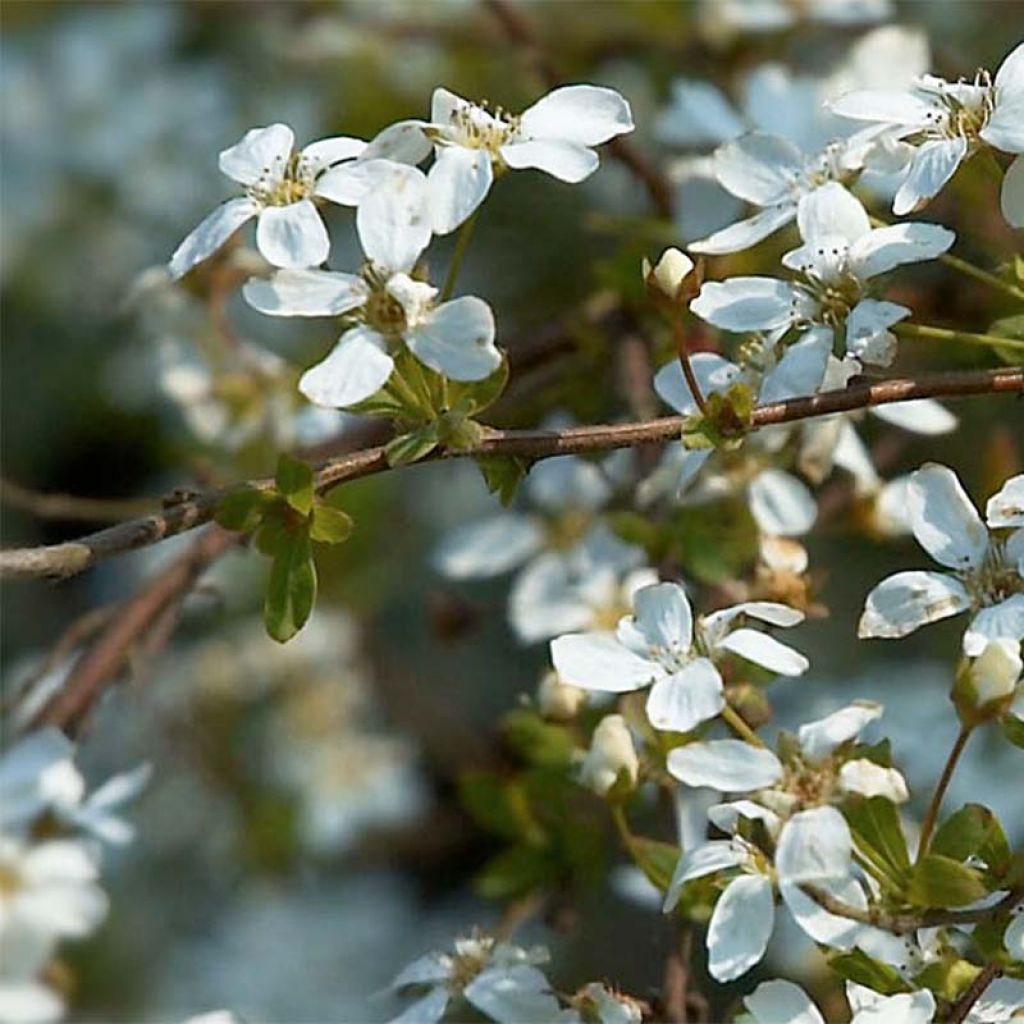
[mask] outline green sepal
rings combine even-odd
[[[881,796],[866,798],[853,796],[845,803],[843,810],[858,849],[877,868],[898,884],[905,882],[910,865],[910,860],[896,807],[890,800]]]
[[[284,643],[297,633],[307,621],[315,602],[317,580],[309,534],[305,531],[295,531],[284,541],[278,544],[273,560],[264,606],[264,621],[268,634],[278,642]]]
[[[930,963],[914,977],[915,987],[929,989],[939,997],[954,1003],[979,973],[979,967],[950,953],[940,959]]]
[[[1004,736],[1014,745],[1020,748],[1024,748],[1024,720],[1011,713],[1007,712],[1001,719],[1001,725]]]
[[[634,836],[629,843],[629,851],[635,862],[647,879],[663,893],[667,891],[681,854],[679,847],[665,842]]]
[[[474,460],[479,469],[490,492],[496,495],[503,506],[508,506],[514,497],[520,482],[528,470],[529,462],[517,456],[486,455],[488,456],[475,456]]]
[[[294,510],[302,515],[308,515],[312,509],[315,495],[313,470],[309,465],[282,452],[279,457],[275,477],[276,490]]]
[[[953,908],[965,906],[978,900],[987,895],[988,889],[978,871],[951,858],[929,852],[915,864],[906,893],[908,901],[915,906],[931,908]]]
[[[273,501],[273,497],[264,491],[250,487],[241,487],[226,495],[218,504],[215,515],[216,522],[225,529],[249,534],[258,527],[267,504]]]
[[[494,403],[504,391],[509,378],[509,366],[507,358],[503,354],[501,364],[493,373],[481,381],[469,382],[461,382],[449,380],[447,386],[450,409],[462,412],[469,416],[482,412]]]
[[[316,542],[331,544],[341,543],[349,537],[353,528],[353,519],[341,509],[328,504],[318,503],[313,508],[309,529],[310,539]]]
[[[481,425],[460,411],[454,411],[446,413],[438,419],[436,426],[436,433],[438,442],[455,451],[469,451],[478,445],[484,436],[484,431]]]
[[[385,446],[385,456],[390,467],[397,467],[410,464],[422,459],[431,453],[439,445],[438,428],[437,423],[431,423],[423,427],[395,438]]]
[[[682,438],[684,446],[689,449],[723,448],[732,451],[741,445],[745,431],[749,428],[755,401],[752,389],[744,383],[736,382],[724,392],[711,392],[704,397],[707,414],[688,417],[684,420]]]
[[[842,978],[867,987],[883,995],[887,996],[912,990],[911,986],[902,978],[896,969],[870,956],[857,947],[848,952],[841,952],[829,957],[828,966]]]

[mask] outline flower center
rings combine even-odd
[[[487,963],[494,945],[494,939],[486,938],[471,939],[457,944],[457,952],[451,959],[451,971],[447,984],[451,991],[460,992],[480,973]]]
[[[796,284],[796,293],[793,300],[794,318],[797,323],[819,323],[835,328],[845,323],[852,309],[862,298],[864,290],[862,283],[848,267],[848,251],[838,246],[816,248],[815,253],[819,264],[806,263],[800,268],[805,280]]]
[[[294,151],[287,159],[280,157],[276,158],[273,164],[264,168],[259,180],[248,188],[249,196],[264,206],[287,206],[307,198],[313,193],[316,177],[316,168],[312,162],[300,153]]]
[[[369,293],[364,303],[358,311],[358,318],[368,326],[387,337],[399,337],[407,327],[405,311],[400,303],[387,289],[388,277],[373,265],[368,263],[362,268],[361,275],[369,287]]]
[[[992,536],[982,564],[974,569],[960,574],[963,582],[971,597],[975,608],[997,604],[1015,594],[1024,593],[1024,580],[1018,573],[1017,566],[1009,561],[1005,548],[1005,541]]]
[[[483,101],[479,104],[465,104],[453,111],[450,120],[455,143],[466,148],[487,150],[493,157],[499,157],[500,147],[513,139],[520,133],[520,118],[497,106],[492,114],[488,109],[488,101]]]
[[[974,143],[991,116],[995,105],[995,90],[988,72],[983,70],[978,72],[972,85],[962,81],[955,84],[943,83],[934,87],[938,108],[928,114],[929,125],[924,132],[926,137],[948,139],[962,137]]]

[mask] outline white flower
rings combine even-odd
[[[953,233],[937,225],[914,223],[872,229],[865,209],[845,188],[835,182],[823,185],[801,203],[797,217],[804,245],[784,255],[783,263],[801,276],[791,283],[763,277],[740,277],[705,284],[689,308],[704,320],[728,331],[799,329],[802,342],[831,343],[834,336],[844,340],[846,353],[862,362],[888,365],[894,353],[895,340],[888,328],[911,313],[906,307],[870,298],[870,279],[900,265],[932,258],[946,251],[955,239]]]
[[[219,168],[228,177],[245,187],[245,196],[232,199],[219,206],[189,234],[172,255],[169,266],[173,278],[179,278],[215,252],[240,227],[255,216],[257,220],[257,247],[270,264],[281,267],[307,267],[322,264],[329,254],[330,240],[314,201],[319,195],[319,177],[332,165],[358,156],[366,146],[362,140],[345,137],[323,139],[294,152],[294,134],[288,126],[279,123],[250,130],[238,143],[220,153]]]
[[[587,693],[579,688],[562,683],[555,672],[549,670],[544,675],[538,687],[537,696],[537,705],[541,715],[548,720],[563,722],[572,721],[586,701]]]
[[[1021,679],[1022,665],[1019,642],[1005,639],[988,640],[979,656],[973,659],[967,670],[972,700],[975,707],[980,708],[992,702],[1002,702],[1012,695]]]
[[[802,621],[803,613],[784,605],[767,602],[748,602],[714,612],[695,621],[684,589],[676,583],[661,583],[641,588],[633,597],[633,615],[622,617],[615,632],[605,631],[566,634],[551,642],[551,659],[562,680],[588,690],[626,692],[652,686],[647,702],[647,716],[655,728],[685,732],[718,715],[725,705],[722,678],[714,661],[732,653],[779,674],[798,677],[809,665],[802,655],[764,633],[738,624],[744,616],[786,628]]]
[[[642,1007],[628,996],[611,990],[603,984],[591,982],[569,1000],[576,1009],[564,1012],[558,1019],[559,1024],[629,1024],[641,1024],[643,1015]]]
[[[590,748],[582,762],[579,776],[581,784],[592,790],[600,796],[605,796],[616,783],[623,771],[632,785],[636,784],[639,768],[639,763],[631,734],[625,720],[620,714],[604,716],[593,732]]]
[[[793,143],[782,137],[761,132],[751,132],[718,148],[714,155],[714,171],[719,183],[730,193],[760,209],[758,213],[689,244],[690,250],[701,254],[716,255],[740,251],[754,245],[793,221],[807,202],[828,184],[840,186],[851,179],[862,164],[863,144],[857,137],[831,143],[813,157],[806,157]]]
[[[909,634],[921,626],[969,610],[974,614],[963,640],[964,653],[974,658],[982,653],[988,641],[1002,638],[1018,644],[1024,636],[1024,581],[1020,572],[1024,561],[1024,529],[1018,527],[1007,537],[989,533],[952,469],[930,463],[913,474],[907,488],[909,520],[918,544],[950,572],[909,571],[897,573],[880,582],[868,596],[857,634],[861,637],[897,638]],[[1015,477],[991,500],[989,526],[997,531],[1017,522],[1015,514],[1004,512],[1011,495],[1019,493],[1022,477]]]
[[[264,314],[276,316],[343,316],[354,325],[343,332],[331,354],[303,374],[298,387],[308,399],[318,405],[336,408],[354,405],[378,391],[390,379],[395,363],[389,349],[402,342],[420,362],[456,381],[477,381],[486,378],[501,364],[501,355],[494,343],[495,327],[492,311],[485,301],[472,295],[437,303],[438,289],[409,275],[430,236],[420,231],[425,184],[419,169],[387,161],[376,161],[388,165],[387,178],[381,180],[373,202],[361,205],[356,223],[368,260],[359,275],[314,269],[283,269],[267,280],[251,279],[242,290],[247,303]]]
[[[851,92],[832,103],[834,113],[884,127],[887,139],[900,143],[904,162],[904,180],[894,200],[893,211],[901,215],[921,208],[950,180],[963,160],[985,145],[1014,154],[1024,153],[1024,44],[1019,44],[1004,60],[993,81],[988,72],[979,72],[974,82],[953,82],[927,75],[919,79],[910,91],[894,93],[867,90]],[[1006,219],[1015,226],[1023,226],[1020,155],[1003,181],[1002,204]]]
[[[489,1019],[504,1024],[545,1024],[559,1017],[560,1008],[547,980],[536,965],[546,963],[549,958],[546,950],[539,948],[528,950],[496,941],[489,936],[456,939],[454,953],[432,953],[405,967],[390,985],[393,990],[428,987],[426,992],[393,1020],[391,1024],[434,1024],[442,1018],[449,1003],[460,996]]]
[[[415,164],[427,156],[433,143],[434,162],[428,173],[433,232],[445,235],[459,226],[477,209],[487,195],[495,175],[507,169],[537,168],[565,182],[576,183],[591,175],[599,164],[593,147],[634,129],[628,101],[612,89],[587,85],[573,85],[555,89],[518,116],[498,108],[492,113],[483,105],[472,103],[441,87],[434,91],[429,122],[408,121],[388,128],[370,144],[373,151]]]
[[[510,620],[517,635],[525,643],[537,642],[568,631],[614,624],[628,608],[633,591],[653,581],[652,571],[639,568],[644,560],[643,549],[618,539],[597,516],[613,495],[611,476],[617,467],[614,457],[599,464],[568,455],[547,459],[532,468],[521,491],[538,510],[532,513],[508,511],[458,527],[446,536],[434,554],[435,567],[450,579],[489,578],[521,567],[510,593]]]
[[[119,845],[130,842],[134,835],[134,828],[114,813],[124,804],[138,795],[152,773],[150,765],[144,764],[129,772],[113,776],[86,797],[84,780],[73,762],[74,747],[58,729],[47,728],[28,735],[12,746],[0,759],[0,830],[21,834],[36,820],[49,813],[62,823],[82,830],[106,842]]]
[[[932,1020],[936,1006],[933,995],[926,989],[889,996],[885,996],[851,982],[846,982],[846,990],[853,1016],[850,1024],[929,1024]],[[783,979],[761,983],[755,991],[744,999],[744,1004],[757,1024],[826,1024],[824,1017],[799,986]]]

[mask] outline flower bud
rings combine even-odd
[[[858,793],[866,797],[882,796],[894,803],[904,803],[910,798],[905,780],[900,772],[895,769],[884,767],[866,759],[857,759],[844,763],[840,769],[839,780],[841,789],[848,793]]]
[[[987,643],[983,652],[971,661],[959,674],[954,687],[954,698],[962,716],[981,720],[1001,713],[1012,696],[1021,677],[1022,665],[1018,643],[1006,639],[994,639]]]
[[[685,280],[694,268],[694,263],[686,254],[675,248],[669,248],[664,251],[657,264],[652,267],[646,256],[642,261],[642,274],[649,293],[656,302],[663,302],[667,299],[673,306],[684,304],[689,295]]]
[[[558,722],[566,722],[574,719],[587,698],[586,691],[562,682],[555,671],[546,674],[539,685],[537,695],[538,706],[541,714],[545,719]]]
[[[604,717],[594,731],[591,747],[583,761],[580,773],[580,782],[601,796],[606,796],[619,780],[624,771],[631,787],[635,785],[638,777],[639,765],[631,734],[623,717],[616,714]]]

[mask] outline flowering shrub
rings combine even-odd
[[[671,1020],[822,1021],[1001,1022],[1024,1013],[1024,849],[979,793],[956,808],[945,797],[974,733],[1024,748],[1024,479],[1010,457],[980,513],[940,441],[959,425],[940,400],[981,394],[1007,422],[1024,387],[1024,263],[993,245],[980,266],[963,258],[942,196],[958,176],[993,173],[1000,183],[969,201],[1012,228],[1024,225],[1024,44],[1015,44],[995,72],[953,81],[927,74],[924,38],[894,25],[865,35],[829,75],[813,79],[771,64],[749,71],[738,108],[710,83],[680,79],[656,125],[662,142],[689,151],[678,174],[675,212],[663,173],[635,141],[631,103],[610,86],[558,83],[518,114],[435,88],[428,119],[402,118],[369,138],[328,137],[300,148],[285,123],[253,128],[219,155],[220,170],[243,191],[215,208],[133,292],[170,395],[197,436],[232,470],[216,488],[172,496],[161,510],[70,542],[1,554],[6,575],[71,577],[103,559],[203,526],[199,539],[110,628],[173,629],[175,610],[210,563],[239,546],[269,560],[261,590],[266,633],[282,645],[302,636],[336,660],[346,622],[309,618],[365,514],[345,483],[419,462],[472,461],[493,498],[491,508],[440,535],[428,561],[458,595],[512,572],[507,614],[516,639],[550,656],[534,692],[500,722],[505,757],[456,780],[465,813],[494,843],[476,886],[504,909],[494,929],[470,931],[401,969],[387,989],[399,1021],[628,1022]],[[641,339],[642,378],[608,424],[586,423],[538,397],[535,428],[497,428],[521,382],[516,350],[487,299],[488,266],[474,273],[473,295],[459,292],[473,261],[473,231],[511,171],[541,170],[520,185],[539,192],[585,183],[611,158],[633,173],[658,207],[636,237],[686,235],[609,281],[621,345]],[[119,807],[143,787],[148,767],[115,777],[87,796],[71,743],[139,637],[107,633],[59,678],[41,678],[9,704],[11,744],[0,760],[0,1021],[45,1022],[64,1014],[64,996],[54,981],[59,945],[91,935],[108,911],[98,880],[103,846],[133,839]],[[822,576],[847,567],[818,560],[817,542],[839,506],[868,538],[913,537],[939,568],[896,570],[863,595],[857,636],[893,640],[965,612],[960,643],[934,642],[948,670],[952,749],[933,749],[931,787],[918,793],[902,769],[901,735],[883,736],[884,705],[861,695],[789,732],[770,728],[774,701],[827,657],[814,635],[825,615]],[[296,841],[317,857],[346,848],[368,823],[414,817],[429,800],[412,776],[413,753],[356,728],[369,701],[351,680],[343,702],[320,677],[241,733],[260,748],[294,746],[267,774],[297,805]],[[597,853],[610,825],[640,902],[655,903],[680,939],[677,985],[630,994],[608,962],[599,981],[554,982],[547,948],[518,946],[515,928],[606,874]],[[188,347],[205,302],[218,317],[237,291],[237,316],[329,321],[337,340],[302,366],[235,337],[215,360]],[[735,33],[786,32],[798,21],[870,24],[890,14],[880,3],[707,3],[704,18]],[[923,282],[964,278],[983,288],[1007,315],[953,327],[919,322]],[[892,463],[858,434],[865,413],[931,447],[931,459],[886,481]],[[813,950],[824,1011],[791,980],[762,980],[773,939]],[[724,200],[722,221],[695,240],[684,221],[697,179]],[[217,656],[245,665],[231,691],[272,670],[242,631]],[[247,446],[265,441],[275,453],[275,475],[243,481]],[[332,451],[338,425],[381,441]],[[512,40],[523,41],[519,12],[497,5]],[[925,373],[910,374],[905,351],[923,340]],[[233,722],[248,713],[220,700],[200,706]],[[904,64],[874,78],[876,52]],[[943,371],[968,351],[985,365]],[[252,219],[256,250],[242,247]]]

